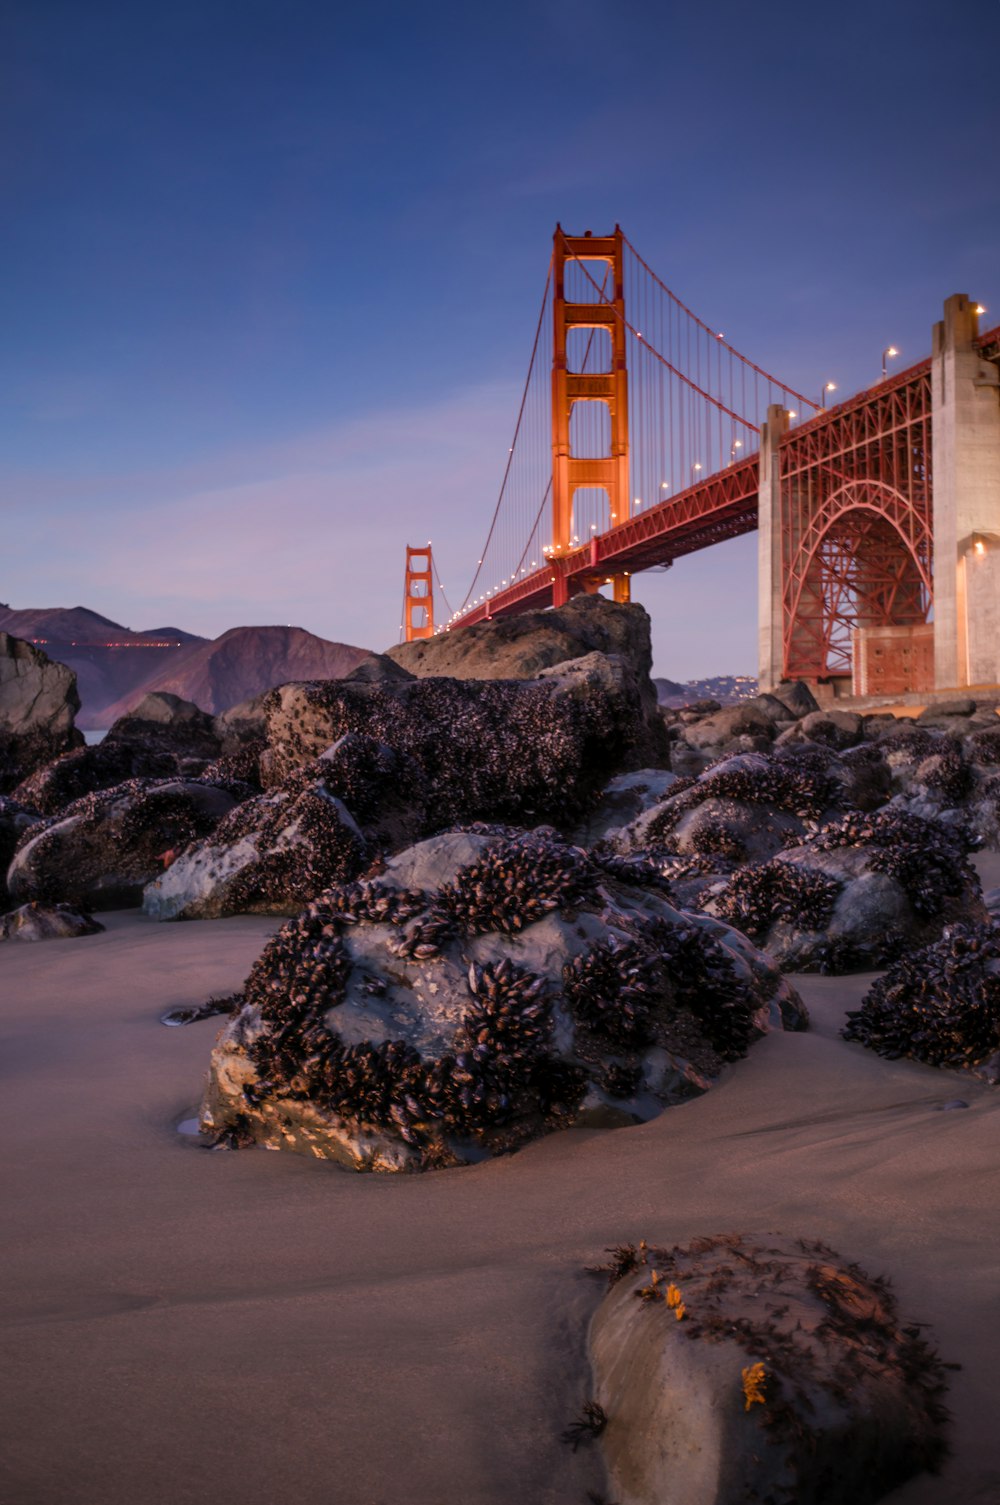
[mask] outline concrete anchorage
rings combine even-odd
[[[935,687],[942,688],[1000,683],[1000,368],[977,350],[978,315],[966,295],[953,295],[944,304],[944,319],[934,327],[932,362],[932,452]]]

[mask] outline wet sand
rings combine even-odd
[[[1000,1430],[996,1423],[1000,1092],[908,1062],[888,1063],[836,1036],[845,1009],[859,1000],[868,979],[799,978],[814,1019],[811,1033],[768,1037],[709,1094],[646,1125],[611,1133],[567,1131],[494,1163],[414,1177],[365,1177],[287,1153],[207,1151],[176,1127],[194,1114],[217,1019],[171,1030],[157,1022],[163,1010],[237,987],[275,922],[254,918],[160,926],[131,913],[108,916],[104,936],[0,948],[3,1211],[2,1505],[564,1505],[581,1505],[605,1484],[595,1451],[570,1452],[558,1438],[589,1392],[584,1332],[603,1285],[583,1271],[609,1244],[643,1238],[665,1244],[716,1231],[780,1229],[828,1241],[845,1257],[894,1279],[905,1319],[928,1321],[946,1359],[963,1365],[952,1377],[954,1458],[940,1479],[918,1478],[891,1496],[894,1505],[968,1505],[1000,1501]],[[940,1111],[957,1097],[969,1108]]]

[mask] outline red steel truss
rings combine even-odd
[[[780,448],[784,674],[813,680],[850,672],[852,629],[863,626],[913,625],[925,621],[932,601],[931,432],[930,364],[928,360],[785,435]]]

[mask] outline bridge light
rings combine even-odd
[[[788,410],[788,415],[790,419],[795,419],[798,415],[797,410],[792,410]]]
[[[985,314],[987,310],[983,305],[977,304],[974,311],[977,316],[981,316]]]
[[[982,539],[976,539],[974,543],[974,550],[976,555],[980,556],[984,555],[986,551],[985,544]]]
[[[666,481],[660,482],[660,490],[670,490],[670,483]]]
[[[898,356],[900,352],[893,346],[891,345],[883,350],[882,355],[882,379],[885,380],[887,376],[887,361]]]
[[[837,390],[836,384],[830,381],[825,383],[821,393],[821,407],[825,408],[826,399],[827,393]]]

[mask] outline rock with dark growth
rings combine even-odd
[[[204,1131],[294,1149],[360,1169],[398,1171],[461,1163],[510,1150],[554,1128],[582,1122],[611,1126],[644,1120],[704,1089],[768,1027],[804,1028],[804,1009],[767,959],[725,926],[675,910],[663,882],[649,864],[589,856],[543,828],[530,833],[476,827],[427,840],[393,858],[379,879],[330,889],[281,930],[260,956],[245,985],[243,1006],[219,1037],[201,1118]]]
[[[105,739],[105,744],[138,747],[145,750],[169,753],[182,760],[207,760],[217,757],[221,750],[221,743],[215,728],[213,718],[193,703],[170,693],[159,691],[146,694],[134,708],[114,722]]]
[[[353,818],[319,773],[306,768],[277,788],[242,803],[226,815],[211,833],[189,845],[144,891],[144,910],[158,920],[215,918],[236,913],[292,914],[332,884],[358,875],[368,858],[367,846]]]
[[[916,1327],[904,1324],[887,1280],[870,1276],[822,1244],[776,1235],[725,1234],[671,1249],[622,1247],[612,1274],[614,1282],[590,1324],[590,1349],[600,1442],[618,1505],[660,1505],[668,1500],[698,1505],[872,1505],[920,1470],[936,1471],[945,1456],[944,1366]]]
[[[32,902],[0,916],[0,941],[29,942],[91,935],[103,931],[104,927],[90,915],[64,904],[48,905]]]
[[[51,660],[39,648],[0,631],[0,794],[8,793],[33,771],[62,753],[83,744],[83,735],[74,727],[74,717],[80,706],[75,673],[64,665]]]
[[[745,932],[772,955],[783,971],[847,972],[881,966],[939,936],[945,925],[963,915],[985,920],[978,875],[966,859],[970,841],[965,830],[891,807],[873,814],[853,813],[806,835],[767,862],[748,865],[732,875],[723,891],[707,902],[705,908]]]
[[[595,654],[534,681],[484,681],[431,678],[389,683],[326,681],[281,686],[266,698],[268,749],[260,761],[265,786],[274,786],[352,733],[389,749],[422,782],[424,805],[419,813],[425,832],[463,821],[485,819],[531,824],[541,820],[571,822],[641,744],[645,729],[642,707],[633,680],[621,670],[616,660]]]
[[[168,778],[178,773],[178,759],[173,753],[133,742],[110,743],[105,739],[98,744],[78,748],[44,765],[19,784],[13,794],[17,800],[47,816],[58,812],[74,801],[90,793],[109,788],[134,778]]]
[[[160,781],[137,779],[84,796],[59,813],[28,829],[20,840],[8,872],[9,893],[14,901],[62,902],[88,909],[104,910],[139,905],[144,886],[190,842],[208,834],[237,802],[234,792],[222,784],[179,778]]]
[[[900,959],[868,991],[859,1010],[849,1013],[844,1038],[862,1043],[888,1059],[907,1057],[935,1066],[963,1070],[990,1083],[1000,1082],[1000,931],[991,923],[957,923],[948,927],[937,941]]]
[[[779,758],[763,753],[736,754],[720,760],[694,780],[672,786],[665,797],[612,837],[617,850],[626,853],[667,848],[678,853],[710,857],[722,871],[739,863],[762,860],[780,851],[792,837],[804,834],[807,822],[831,818],[846,806],[851,780],[837,759],[818,750],[806,750]]]

